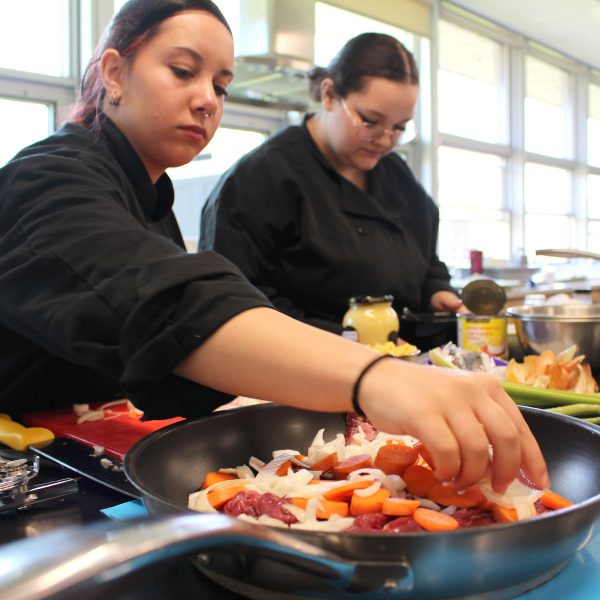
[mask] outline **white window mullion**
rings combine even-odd
[[[524,255],[526,246],[524,220],[525,211],[524,206],[524,164],[525,158],[523,150],[524,146],[524,108],[525,82],[524,61],[525,53],[524,44],[509,47],[509,79],[510,83],[509,100],[509,112],[510,116],[509,135],[510,158],[507,163],[506,205],[511,214],[511,251],[513,256],[520,257]]]

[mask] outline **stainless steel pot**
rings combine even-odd
[[[600,372],[600,304],[584,305],[571,304],[555,306],[533,306],[525,305],[506,308],[507,314],[513,318],[519,343],[524,354],[539,354],[545,350],[551,350],[556,354],[573,345],[577,345],[579,354],[584,354],[594,372]]]

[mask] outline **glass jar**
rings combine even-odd
[[[359,296],[349,299],[349,308],[343,317],[344,337],[366,344],[382,344],[389,341],[396,342],[400,326],[398,315],[392,306],[393,296],[387,295],[383,296]]]

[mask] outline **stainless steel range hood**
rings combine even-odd
[[[240,4],[240,38],[236,52],[235,79],[229,87],[231,99],[253,104],[273,106],[291,110],[306,110],[309,104],[307,71],[314,65],[314,0],[243,0]]]

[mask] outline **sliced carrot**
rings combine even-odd
[[[200,489],[205,489],[216,483],[224,481],[236,479],[236,477],[230,474],[218,472],[207,472],[205,476],[202,484]]]
[[[310,466],[310,470],[316,471],[320,471],[325,472],[332,468],[338,461],[338,456],[336,451],[326,456],[320,460],[315,462],[314,464]]]
[[[375,493],[367,497],[363,497],[353,494],[350,504],[350,515],[355,516],[365,514],[381,512],[383,501],[390,497],[390,493],[387,489],[381,488]]]
[[[498,523],[505,523],[516,522],[518,521],[518,517],[516,509],[512,508],[508,508],[497,504],[493,504],[492,509],[492,513],[494,520]]]
[[[422,528],[428,531],[435,531],[439,532],[444,531],[450,531],[458,528],[459,524],[457,520],[451,516],[441,512],[425,508],[418,508],[413,512],[413,517]]]
[[[547,489],[540,498],[540,503],[547,508],[556,510],[567,507],[573,505],[573,503],[567,499],[557,493]]]
[[[218,509],[231,499],[239,492],[245,489],[245,485],[238,485],[240,486],[218,487],[210,491],[207,496],[209,503],[216,509]]]
[[[357,454],[337,463],[333,467],[333,474],[335,479],[345,479],[349,473],[362,468],[373,468],[373,463],[370,454]]]
[[[427,497],[434,502],[446,506],[452,505],[461,508],[470,508],[484,505],[487,499],[477,484],[460,491],[454,483],[444,483],[440,482],[432,486],[427,493]]]
[[[339,486],[325,492],[324,496],[326,499],[340,501],[349,501],[355,489],[364,489],[373,484],[373,480],[355,480]]]
[[[423,443],[419,441],[419,442],[412,447],[420,454],[422,458],[432,470],[435,468],[432,456],[427,448]]]
[[[439,482],[432,470],[427,467],[416,465],[411,465],[402,476],[407,486],[408,491],[413,495],[422,497],[427,495],[427,491],[432,487]]]
[[[282,463],[280,467],[276,470],[276,475],[279,476],[285,476],[288,474],[288,470],[292,465],[292,464],[291,460],[286,460],[286,461]]]
[[[417,500],[412,500],[400,498],[388,498],[382,502],[382,513],[389,516],[407,516],[412,515],[419,506],[420,502]]]
[[[327,519],[336,514],[346,518],[349,513],[349,506],[347,502],[336,501],[323,499],[319,501],[322,508],[317,508],[316,515],[317,519]],[[305,498],[291,498],[287,500],[292,504],[305,510],[309,500]]]
[[[375,467],[382,470],[386,474],[392,474],[401,475],[405,472],[407,468],[415,463],[418,457],[418,452],[412,447],[401,444],[387,444],[380,447],[375,458],[374,463]]]

